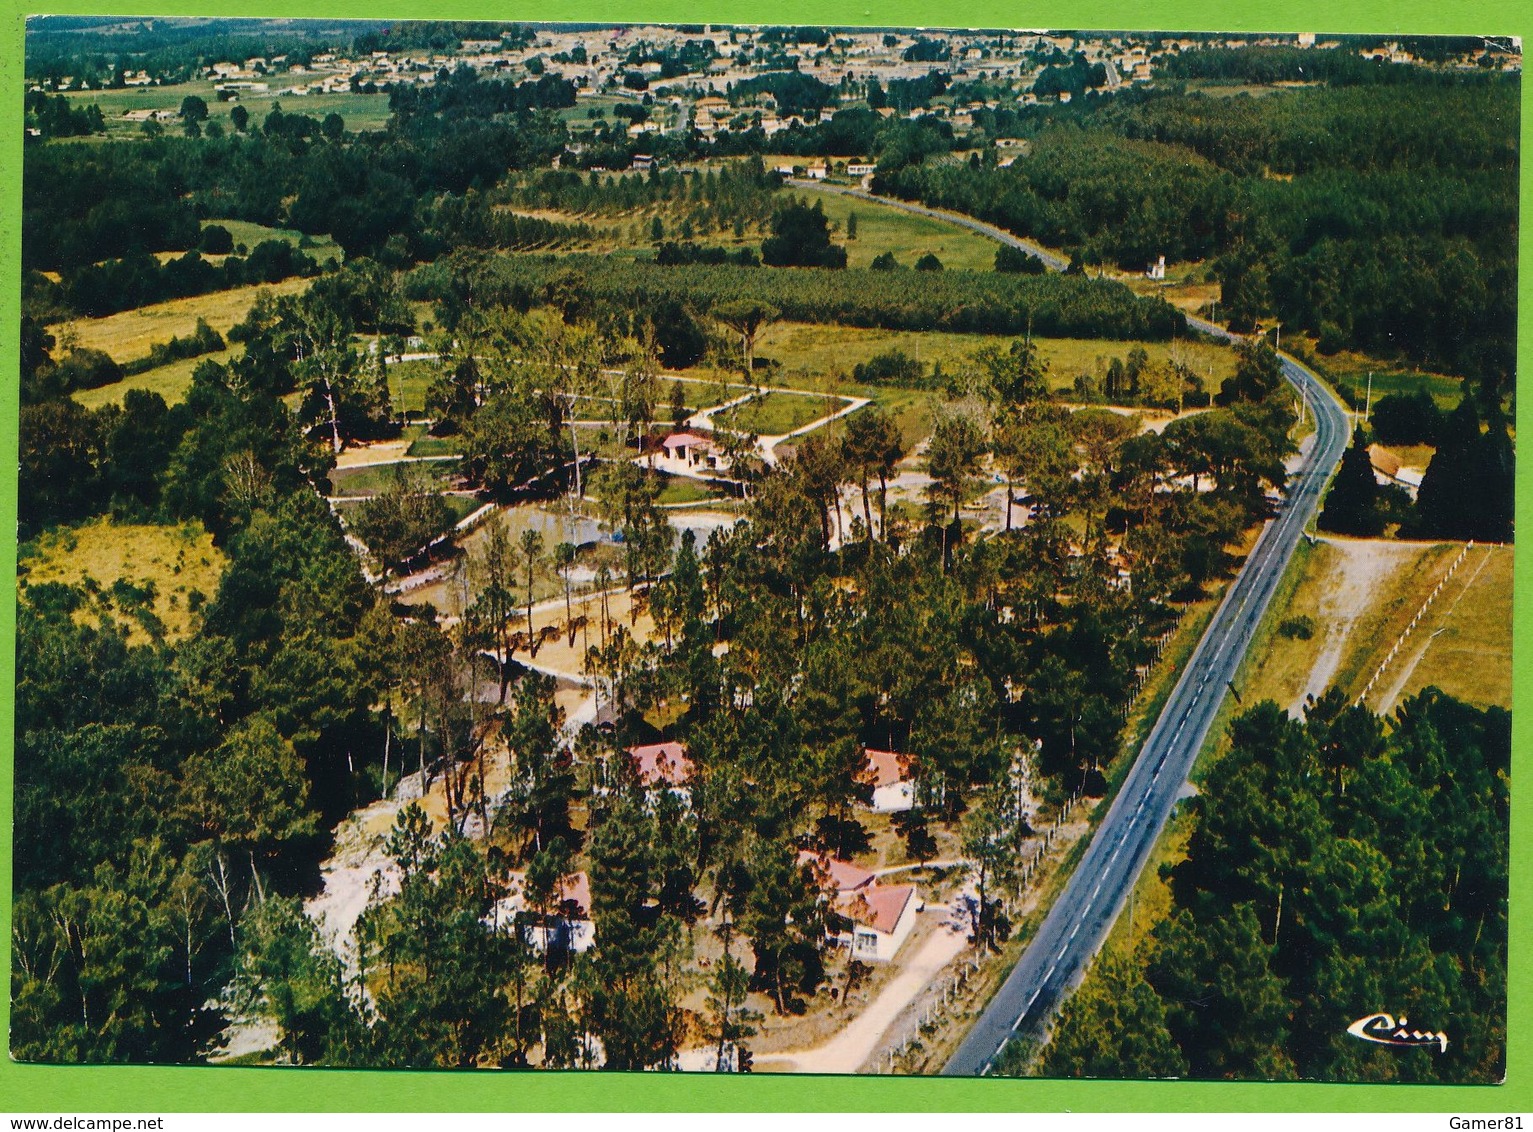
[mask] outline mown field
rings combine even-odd
[[[1274,603],[1238,687],[1246,704],[1270,698],[1289,710],[1300,710],[1305,694],[1335,684],[1355,699],[1462,549],[1462,544],[1336,539],[1298,548],[1293,577]],[[1387,714],[1400,699],[1430,685],[1477,706],[1511,706],[1512,548],[1476,548],[1449,580],[1367,699],[1370,706]],[[1307,619],[1309,636],[1302,635],[1301,620]]]
[[[128,391],[138,389],[158,393],[168,405],[181,401],[185,396],[197,367],[205,361],[224,363],[243,352],[243,346],[188,359],[183,359],[130,376],[119,382],[92,389],[79,390],[72,394],[74,400],[90,409],[96,409],[108,404],[122,404]]]
[[[217,218],[203,221],[203,228],[214,225],[225,228],[232,237],[237,249],[242,244],[247,248],[254,248],[257,244],[269,240],[282,240],[302,249],[305,254],[321,263],[331,263],[343,258],[342,250],[329,235],[308,236],[296,230],[270,227],[243,220]]]
[[[114,617],[132,626],[130,638],[140,644],[151,636],[131,614],[136,589],[154,618],[162,625],[167,640],[181,640],[190,634],[200,602],[215,595],[227,559],[200,524],[173,525],[120,523],[104,517],[79,527],[52,529],[19,550],[18,589],[23,593],[28,586],[49,583],[82,585],[110,607]],[[99,619],[102,610],[86,608],[76,612],[79,619]],[[114,590],[116,582],[132,588]]]
[[[949,373],[969,364],[973,354],[985,346],[1008,349],[1013,336],[892,330],[780,321],[765,328],[757,342],[756,357],[778,363],[784,372],[814,376],[849,375],[855,365],[865,363],[878,354],[897,349],[929,367],[938,363]],[[1102,339],[1064,338],[1035,338],[1035,342],[1048,367],[1054,389],[1072,389],[1075,377],[1083,373],[1100,376],[1113,358],[1124,359],[1136,343]],[[1212,390],[1234,372],[1236,358],[1230,348],[1199,340],[1176,343],[1154,342],[1141,343],[1153,365],[1164,364],[1173,350],[1179,352]],[[776,384],[788,383],[776,372],[769,380]]]
[[[769,393],[764,396],[713,416],[714,423],[722,427],[752,432],[759,436],[779,436],[793,431],[845,407],[847,403],[840,398],[818,398],[789,393]]]

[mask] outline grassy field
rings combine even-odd
[[[342,249],[327,235],[308,237],[295,230],[268,227],[247,221],[230,219],[210,219],[202,222],[204,228],[214,224],[229,230],[237,249],[242,243],[249,249],[266,240],[281,240],[301,247],[305,254],[321,263],[331,263],[343,258]]]
[[[1366,540],[1337,540],[1299,547],[1291,583],[1278,596],[1237,685],[1246,704],[1269,698],[1291,710],[1300,710],[1305,695],[1331,685],[1341,686],[1350,699],[1357,697],[1462,548],[1460,543],[1429,544]],[[1475,548],[1446,584],[1368,698],[1369,707],[1388,713],[1401,698],[1431,684],[1473,704],[1511,706],[1511,548]],[[1314,625],[1311,637],[1284,634],[1281,625],[1305,617]]]
[[[422,360],[413,360],[388,364],[387,373],[389,393],[396,413],[424,413],[426,393],[436,374],[435,362]]]
[[[420,432],[407,448],[406,454],[413,457],[424,456],[457,455],[461,453],[461,438],[457,436],[433,437],[424,434],[424,426],[419,426]]]
[[[661,479],[662,485],[657,501],[661,505],[695,503],[719,498],[720,494],[719,490],[707,482],[660,472],[653,472]]]
[[[926,253],[935,254],[947,270],[992,271],[997,245],[995,241],[953,224],[921,216],[893,207],[833,193],[794,189],[813,203],[821,203],[826,216],[834,224],[833,239],[847,248],[849,268],[866,267],[879,255],[890,251],[902,267],[910,268]],[[857,214],[857,237],[846,240],[847,218],[852,213]]]
[[[719,414],[712,419],[722,427],[748,431],[760,436],[777,436],[791,432],[844,407],[846,402],[836,397],[828,408],[824,399],[783,393],[768,393],[759,400],[752,401]]]
[[[393,484],[398,468],[411,468],[429,475],[445,484],[457,471],[457,462],[444,460],[418,463],[413,465],[399,463],[335,469],[329,474],[333,492],[340,496],[356,496],[377,494]]]
[[[1411,643],[1401,651],[1402,669],[1381,679],[1382,692],[1397,702],[1433,685],[1454,696],[1481,707],[1496,705],[1512,708],[1512,679],[1513,547],[1473,548],[1426,618]]]
[[[113,593],[113,583],[122,582],[142,590],[153,589],[146,607],[163,627],[166,640],[182,639],[192,631],[196,606],[216,593],[226,559],[213,544],[212,536],[198,524],[171,525],[118,523],[103,518],[79,527],[53,529],[21,549],[18,566],[18,590],[24,594],[27,586],[50,582],[80,585],[99,592],[99,601],[109,604],[118,618],[134,625],[130,637],[136,643],[146,642],[151,636],[125,606],[124,593]],[[93,617],[91,610],[80,610],[76,617]]]
[[[90,409],[97,409],[107,404],[122,404],[128,390],[140,389],[158,393],[168,405],[177,403],[185,397],[196,368],[205,361],[224,363],[244,350],[242,346],[235,350],[224,350],[189,359],[183,359],[126,378],[119,382],[97,388],[77,391],[71,395],[74,400]]]
[[[1391,393],[1413,393],[1423,389],[1431,394],[1440,408],[1447,412],[1456,407],[1461,397],[1462,379],[1432,372],[1407,369],[1348,351],[1343,351],[1328,357],[1311,351],[1315,369],[1336,388],[1351,395],[1360,408],[1366,400],[1370,372],[1373,403],[1377,404],[1380,398]]]
[[[198,318],[204,318],[213,329],[224,335],[247,314],[258,293],[263,289],[277,295],[298,293],[307,289],[312,280],[296,278],[273,284],[243,287],[154,304],[98,319],[81,319],[49,328],[62,344],[71,334],[77,346],[102,350],[121,363],[148,355],[153,344],[167,342],[174,336],[187,336],[193,333]]]
[[[776,361],[784,372],[814,376],[847,375],[854,366],[895,348],[929,366],[940,364],[946,373],[970,365],[973,353],[986,346],[1007,349],[1013,339],[1008,336],[891,330],[786,322],[769,325],[758,339],[756,357]],[[1034,340],[1049,369],[1051,384],[1056,389],[1071,389],[1077,374],[1102,375],[1113,358],[1125,359],[1136,343],[1095,339],[1039,339]],[[1164,364],[1173,349],[1181,352],[1211,390],[1234,372],[1236,358],[1229,348],[1200,341],[1176,343],[1142,343],[1152,365]],[[775,384],[792,384],[776,373],[768,380]]]
[[[229,116],[236,102],[219,102],[212,80],[197,81],[162,87],[144,87],[70,93],[66,95],[74,105],[98,104],[105,119],[109,137],[142,137],[142,123],[122,121],[122,115],[130,110],[151,109],[178,110],[184,98],[192,94],[203,98],[208,105],[209,121],[217,122],[230,132],[235,132]],[[331,112],[340,113],[351,131],[375,130],[384,128],[389,118],[387,94],[361,95],[343,94],[280,95],[269,92],[248,95],[244,103],[252,121],[257,124],[269,113],[273,102],[280,102],[285,113],[301,113],[321,120]],[[278,76],[270,80],[274,91],[287,86],[301,85],[312,76]],[[163,123],[167,132],[179,132],[180,124]]]

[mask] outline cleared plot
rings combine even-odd
[[[712,418],[717,425],[727,428],[748,431],[760,436],[777,436],[789,433],[845,407],[847,402],[839,397],[813,397],[787,393],[769,393],[761,398],[718,414]]]
[[[659,479],[661,486],[656,502],[663,505],[696,503],[719,498],[721,493],[719,489],[706,482],[685,477],[674,476],[663,472],[651,472]]]
[[[321,263],[329,263],[342,259],[343,252],[329,235],[308,236],[296,230],[270,227],[247,221],[230,219],[209,219],[202,222],[204,228],[215,225],[225,228],[230,234],[237,248],[243,244],[248,249],[252,249],[262,242],[270,240],[280,240],[300,247],[305,254]]]
[[[329,477],[333,493],[338,496],[358,496],[378,494],[392,485],[402,469],[407,469],[427,475],[445,486],[457,472],[458,462],[444,460],[409,463],[395,463],[358,467],[337,468],[332,470]]]
[[[277,283],[243,287],[159,303],[97,319],[80,319],[50,328],[55,338],[72,333],[78,346],[102,350],[121,363],[148,355],[153,344],[167,342],[173,336],[187,336],[193,333],[198,319],[203,317],[213,329],[226,336],[229,329],[244,318],[259,292],[265,290],[277,295],[298,293],[307,289],[312,280],[294,277]]]
[[[456,455],[461,454],[461,438],[457,436],[437,437],[425,435],[422,427],[421,434],[411,441],[406,451],[406,455],[414,457]]]
[[[436,363],[424,360],[409,360],[388,364],[387,369],[387,381],[390,397],[397,413],[406,414],[424,412],[427,390],[436,377]]]
[[[1271,698],[1297,715],[1307,696],[1339,685],[1351,700],[1359,694],[1461,550],[1462,543],[1429,544],[1375,540],[1329,539],[1297,551],[1294,582],[1275,601],[1239,686],[1244,703]],[[1511,549],[1499,550],[1474,583],[1474,590],[1456,604],[1485,552],[1477,548],[1447,583],[1375,689],[1369,703],[1377,709],[1406,674],[1405,695],[1431,684],[1473,703],[1510,705]]]
[[[190,634],[201,603],[215,594],[227,559],[200,524],[167,525],[118,523],[106,518],[79,527],[50,530],[19,550],[18,589],[24,595],[28,587],[48,582],[83,586],[97,594],[97,602],[108,607],[115,618],[133,626],[129,639],[138,644],[151,638],[133,609],[144,608],[160,623],[168,640],[182,639]],[[99,619],[100,608],[78,610],[76,618]]]
[[[1375,405],[1382,396],[1393,393],[1414,393],[1423,389],[1432,395],[1438,406],[1446,411],[1456,407],[1461,397],[1462,381],[1458,378],[1426,371],[1409,370],[1359,354],[1343,351],[1329,357],[1315,354],[1315,369],[1340,391],[1350,396],[1361,409],[1366,399],[1370,372],[1372,376],[1372,398]]]
[[[189,359],[184,359],[128,377],[117,383],[93,389],[78,391],[72,394],[74,400],[88,408],[96,409],[108,404],[122,404],[128,390],[141,389],[157,393],[169,404],[176,404],[184,398],[196,368],[205,361],[223,363],[243,352],[243,346],[235,350],[225,350]]]
[[[1380,684],[1388,701],[1376,705],[1386,709],[1430,685],[1479,707],[1495,705],[1512,708],[1512,679],[1513,547],[1474,547],[1445,588],[1397,659],[1398,671],[1387,672]]]

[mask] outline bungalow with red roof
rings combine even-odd
[[[711,437],[688,430],[670,434],[661,443],[663,454],[659,462],[661,469],[695,471],[724,471],[727,467],[728,461],[717,444]]]
[[[631,747],[626,750],[640,785],[652,798],[658,791],[668,790],[685,804],[690,804],[689,784],[693,770],[685,745],[676,741],[658,743]]]
[[[799,853],[799,863],[810,865],[829,900],[833,918],[843,921],[843,930],[832,932],[832,938],[849,947],[852,957],[864,961],[890,961],[914,929],[917,914],[924,905],[913,885],[880,885],[872,871],[826,855],[807,852]]]
[[[859,778],[873,787],[871,806],[874,813],[885,813],[907,811],[913,808],[915,800],[914,783],[909,776],[910,757],[890,751],[866,748],[866,764]]]

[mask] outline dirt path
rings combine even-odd
[[[1380,589],[1404,562],[1420,553],[1421,545],[1377,540],[1326,539],[1320,540],[1335,550],[1338,559],[1330,572],[1327,588],[1319,602],[1319,620],[1324,632],[1324,639],[1305,686],[1290,709],[1290,714],[1301,715],[1307,696],[1320,696],[1329,685],[1340,664],[1350,637],[1359,620],[1379,597]]]
[[[941,918],[918,949],[902,960],[903,968],[872,1002],[832,1038],[817,1048],[761,1055],[762,1072],[856,1073],[877,1051],[885,1034],[910,1004],[922,994],[944,968],[969,947],[967,928],[956,921],[950,907],[929,907],[921,916],[928,921]]]

